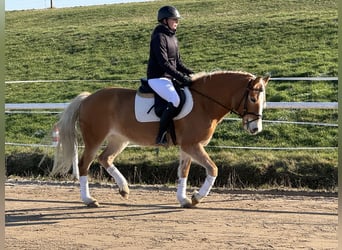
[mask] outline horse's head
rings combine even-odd
[[[258,77],[250,81],[247,87],[244,98],[241,104],[242,113],[239,113],[242,118],[243,126],[245,130],[252,134],[256,134],[262,131],[262,116],[263,110],[266,105],[266,86],[271,76],[263,77]]]
[[[243,126],[250,134],[256,134],[262,131],[262,113],[266,103],[266,86],[271,76],[263,77],[256,77],[250,73],[235,71],[219,71],[210,74],[204,73],[199,73],[192,77],[194,83],[191,89],[194,92],[205,98],[215,105],[221,107],[220,112],[216,115],[220,118],[222,118],[222,110],[229,111],[238,115],[242,118]],[[223,98],[227,98],[227,102],[221,101]],[[202,89],[198,90],[197,86],[201,86]],[[246,88],[246,83],[249,79],[248,85]]]

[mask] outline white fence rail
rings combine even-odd
[[[266,108],[269,109],[330,109],[334,110],[338,109],[338,102],[267,102]],[[28,110],[25,112],[35,112],[31,110],[62,110],[67,107],[69,103],[5,103],[5,110],[10,113],[11,111],[15,113],[15,110]],[[137,82],[140,80],[35,80],[33,81],[6,81],[5,84],[19,84],[42,83],[49,83],[78,82]],[[336,150],[336,147],[312,147],[290,148],[274,148],[270,147],[266,148],[262,147],[241,147],[219,146],[214,147],[243,149],[280,150]],[[271,78],[271,80],[276,81],[338,81],[338,77],[281,77],[277,78]],[[32,144],[28,144],[12,143],[8,142],[4,145],[21,146],[29,146],[33,147],[42,146],[47,146],[54,147],[49,145]],[[326,126],[330,126],[337,127],[337,124],[309,123],[312,125]],[[274,122],[284,123],[286,121],[269,121]],[[135,145],[131,145],[131,147],[135,147]],[[302,124],[308,124],[307,122]]]
[[[338,102],[267,102],[266,108],[269,109],[338,109]],[[37,110],[56,109],[58,110],[65,109],[69,103],[5,103],[5,110]],[[75,82],[139,82],[140,80],[135,79],[133,80],[42,80],[20,81],[6,81],[5,84],[19,84],[42,83],[52,83]],[[338,77],[276,77],[269,80],[276,81],[338,81]]]
[[[267,102],[266,108],[269,109],[338,109],[338,102]],[[5,110],[35,110],[56,109],[64,109],[70,103],[8,103],[6,104],[5,105]]]
[[[5,81],[5,84],[16,84],[18,83],[22,84],[29,83],[55,83],[76,82],[125,82],[140,82],[140,80],[138,79],[128,79],[126,80],[25,80],[9,81]],[[270,81],[338,81],[338,77],[276,77],[272,78],[271,76]]]

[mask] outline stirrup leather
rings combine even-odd
[[[159,135],[156,140],[156,144],[159,145],[165,145],[167,144],[167,140],[166,135],[167,135],[167,131],[163,132],[160,137]]]

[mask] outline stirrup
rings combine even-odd
[[[167,131],[165,131],[160,137],[158,136],[156,140],[156,144],[162,146],[167,146],[168,144],[166,136],[167,135]]]

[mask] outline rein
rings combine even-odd
[[[251,88],[251,83],[253,80],[251,79],[248,83],[245,93],[240,102],[238,108],[238,110],[244,100],[244,104],[243,113],[241,114],[235,110],[226,106],[212,97],[209,96],[195,89],[191,88],[190,87],[191,91],[192,91],[208,99],[227,110],[230,112],[235,114],[242,118],[246,115],[248,115],[248,114],[256,116],[256,119],[252,120],[247,122],[247,124],[259,119],[263,117],[261,116],[263,115],[252,112],[249,112],[247,108],[247,104],[248,96],[250,91],[254,91],[263,92],[263,91],[264,90],[260,89]]]
[[[211,97],[195,89],[191,88],[188,88],[192,91],[195,92],[200,95],[210,100],[220,106],[229,111],[231,111],[231,108],[229,108],[223,104]]]

